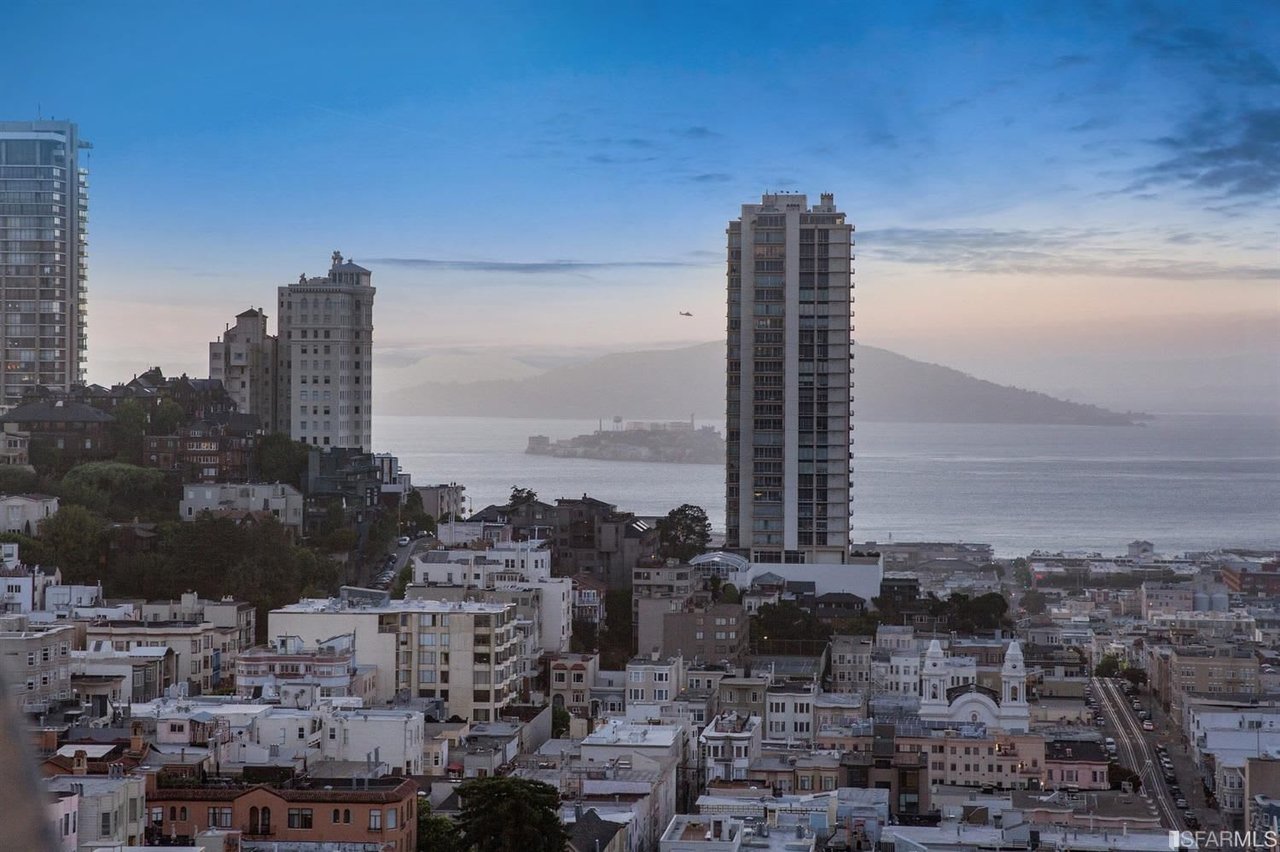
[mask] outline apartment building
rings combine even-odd
[[[373,304],[376,290],[371,283],[372,273],[334,251],[329,273],[322,277],[301,276],[298,282],[278,288],[278,331],[276,373],[276,428],[295,439],[315,446],[353,448],[369,452],[372,439],[372,375]]]
[[[278,636],[264,646],[253,647],[239,652],[235,664],[236,695],[244,699],[278,699],[284,706],[313,707],[325,698],[359,698],[366,707],[372,703],[376,693],[377,673],[375,667],[356,665],[354,634],[348,633],[307,644],[298,636]]]
[[[57,513],[59,508],[59,499],[53,495],[34,494],[10,494],[0,495],[0,531],[8,533],[17,533],[30,536],[38,534],[41,522]]]
[[[4,625],[18,628],[0,630],[0,658],[4,659],[3,670],[12,679],[10,692],[19,711],[26,714],[41,714],[72,699],[71,682],[71,649],[75,640],[75,627],[66,624],[48,625],[28,625],[24,616],[17,616]]]
[[[5,368],[0,374],[0,404],[18,404],[29,390],[42,386],[65,392],[84,381],[87,344],[87,268],[88,172],[79,159],[82,151],[91,147],[71,121],[0,121],[0,212],[0,290],[5,302],[6,322],[0,337],[4,350]]]
[[[46,778],[44,783],[49,791],[56,793],[76,793],[78,797],[77,832],[80,849],[108,849],[119,846],[140,846],[144,844],[149,818],[144,777],[140,775],[103,775],[63,774]]]
[[[735,713],[716,715],[699,734],[699,741],[706,782],[747,780],[752,763],[761,756],[763,721],[759,716],[739,716]]]
[[[114,619],[91,623],[86,626],[86,644],[101,642],[117,651],[128,651],[140,647],[167,647],[173,651],[176,682],[185,684],[192,695],[219,688],[233,678],[235,656],[238,649],[238,631],[234,628],[216,626],[208,622],[182,621],[139,621]]]
[[[692,661],[737,664],[744,660],[748,652],[750,621],[744,607],[738,603],[710,603],[709,599],[704,600],[690,599],[680,611],[662,613],[661,653],[669,656],[677,654]]]
[[[1175,583],[1148,581],[1141,585],[1139,593],[1139,603],[1142,619],[1149,621],[1157,614],[1173,613],[1193,610],[1194,592],[1192,583]]]
[[[269,636],[291,635],[311,645],[341,633],[355,633],[358,659],[377,668],[377,701],[385,701],[401,695],[443,699],[450,714],[474,721],[495,721],[503,708],[517,701],[519,672],[525,667],[520,657],[515,604],[465,601],[364,599],[349,595],[336,599],[306,599],[272,611],[269,615]]]
[[[232,631],[234,642],[232,651],[236,653],[253,645],[256,631],[256,611],[253,604],[226,596],[218,600],[202,599],[194,592],[184,592],[178,601],[149,601],[140,605],[140,620],[145,622],[172,621],[208,622],[216,627]]]
[[[1169,653],[1170,703],[1179,708],[1187,696],[1207,696],[1238,697],[1259,694],[1261,666],[1258,656],[1253,650],[1233,644],[1219,644],[1179,647],[1173,647]]]
[[[306,777],[266,783],[231,785],[214,783],[193,785],[186,779],[171,786],[163,776],[153,776],[147,795],[149,836],[189,843],[198,830],[207,828],[240,830],[246,843],[310,846],[342,844],[344,848],[375,848],[389,852],[409,852],[416,848],[417,785],[411,780],[394,776],[375,778],[325,778],[314,773]]]
[[[867,690],[871,684],[872,670],[873,638],[866,636],[836,635],[831,638],[831,648],[830,691],[840,693],[849,693]]]
[[[184,486],[179,508],[181,520],[191,522],[204,512],[236,518],[258,513],[273,518],[294,536],[300,538],[304,532],[304,499],[302,494],[291,485],[280,483],[203,483]]]
[[[340,761],[363,762],[375,759],[390,766],[394,774],[415,775],[425,774],[424,757],[426,745],[425,718],[423,713],[415,710],[391,709],[333,709],[327,706],[318,714],[322,725],[319,750],[324,758]]]
[[[852,323],[852,227],[835,205],[833,194],[824,194],[812,208],[804,194],[765,194],[758,204],[742,204],[740,217],[727,225],[728,316],[727,335],[726,548],[765,563],[846,562],[850,552],[853,352]]]
[[[599,654],[579,654],[561,653],[551,657],[548,662],[549,676],[549,695],[551,706],[563,708],[572,714],[585,717],[591,715],[591,689],[599,675]]]
[[[267,316],[261,308],[249,308],[236,316],[234,327],[228,325],[223,334],[209,344],[209,377],[220,382],[236,404],[238,413],[254,416],[265,433],[275,432],[275,373],[277,359],[276,338],[267,332]]]

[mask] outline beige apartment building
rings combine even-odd
[[[43,713],[72,698],[70,681],[71,673],[70,653],[75,635],[75,627],[65,624],[50,626],[27,624],[24,616],[13,617],[15,630],[0,630],[0,668],[12,681],[10,692],[19,711],[32,714]]]
[[[239,648],[237,628],[220,627],[208,622],[178,621],[138,621],[118,619],[89,624],[86,628],[86,643],[91,646],[100,640],[118,651],[128,651],[140,647],[169,647],[174,653],[176,683],[186,682],[191,694],[199,694],[231,684],[234,677],[235,659]]]
[[[1169,703],[1180,708],[1182,699],[1185,695],[1223,696],[1221,697],[1254,695],[1259,692],[1261,666],[1257,654],[1250,650],[1230,643],[1210,646],[1173,647],[1168,655]]]

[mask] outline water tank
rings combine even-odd
[[[1193,610],[1199,612],[1209,611],[1210,606],[1210,598],[1208,593],[1203,591],[1196,591],[1193,595]]]
[[[1211,602],[1211,609],[1215,612],[1225,612],[1229,610],[1229,595],[1225,592],[1216,592],[1212,595]]]

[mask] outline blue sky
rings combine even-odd
[[[335,247],[376,271],[380,361],[397,381],[413,379],[415,359],[434,353],[556,355],[713,339],[723,333],[723,224],[763,190],[832,191],[859,228],[859,338],[1010,381],[1082,391],[1097,367],[1063,367],[1084,354],[1137,362],[1177,341],[1198,359],[1272,359],[1280,304],[1276,231],[1280,179],[1280,9],[1266,3],[770,3],[506,3],[457,8],[380,3],[58,4],[9,3],[0,116],[73,118],[92,142],[90,378],[106,382],[155,362],[198,371],[207,341],[248,304],[272,304],[275,286],[321,270]]]

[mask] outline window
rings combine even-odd
[[[397,823],[398,811],[395,809],[388,809],[386,813],[386,827],[389,829],[393,829],[397,828]]]
[[[112,818],[113,812],[101,812],[100,837],[110,837],[112,832]]]
[[[291,829],[311,829],[313,826],[313,811],[308,808],[289,808],[287,814],[288,827]]]
[[[212,827],[227,828],[231,827],[232,821],[232,809],[228,807],[210,807],[208,810],[208,825]]]
[[[369,830],[382,830],[382,811],[379,809],[371,809],[369,813]]]

